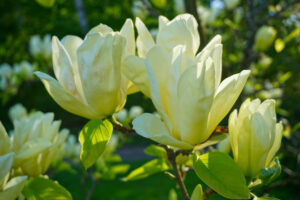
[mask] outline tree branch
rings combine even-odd
[[[83,34],[86,34],[88,30],[88,24],[85,13],[83,6],[83,4],[82,0],[74,0],[74,4],[76,12],[81,30]]]
[[[168,159],[170,162],[174,171],[176,179],[177,182],[183,196],[183,199],[186,200],[190,200],[190,199],[189,195],[185,186],[181,175],[179,171],[178,167],[176,163],[176,155],[173,149],[170,148],[165,145],[161,145],[166,149],[167,153]]]

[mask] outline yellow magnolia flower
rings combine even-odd
[[[14,152],[15,156],[14,155],[13,167],[17,173],[23,174],[31,176],[37,176],[45,173],[51,163],[55,157],[65,140],[68,135],[68,130],[63,130],[59,132],[60,121],[53,121],[54,116],[53,113],[48,113],[44,114],[40,112],[37,112],[33,114],[23,118],[19,120],[14,120],[14,130],[11,138],[8,137],[6,132],[4,128],[0,122],[1,147],[0,151],[5,153],[10,152]]]
[[[227,78],[221,83],[221,65],[222,49],[221,40],[220,36],[216,36],[197,56],[191,58],[188,49],[194,46],[184,45],[180,45],[176,46],[170,51],[165,47],[158,45],[153,46],[147,53],[143,59],[135,56],[129,56],[125,62],[125,72],[128,78],[146,95],[151,98],[153,103],[161,117],[161,119],[152,114],[146,113],[139,116],[133,122],[133,127],[138,134],[151,139],[159,143],[185,149],[191,149],[194,145],[202,143],[206,141],[217,126],[230,110],[240,94],[245,84],[250,72],[246,70]]]
[[[159,17],[159,26],[157,36],[155,42],[149,31],[144,24],[137,16],[135,25],[137,29],[138,35],[136,42],[139,57],[145,57],[147,53],[155,44],[159,45],[164,48],[168,51],[171,52],[175,46],[179,45],[183,45],[187,47],[187,53],[190,57],[194,57],[198,49],[200,44],[200,40],[197,27],[198,25],[196,20],[193,15],[187,14],[181,14],[174,18],[173,20],[169,21],[166,17],[162,16]]]
[[[12,178],[10,176],[11,169],[13,164],[14,157],[14,153],[8,153],[1,156],[0,157],[0,199],[3,200],[14,200],[18,197],[22,190],[27,179],[27,176],[20,176]]]
[[[53,62],[54,73],[57,80],[46,74],[41,72],[36,72],[36,74],[43,82],[48,92],[59,105],[66,110],[74,114],[91,119],[100,119],[117,112],[122,109],[126,101],[126,95],[137,91],[133,85],[121,72],[122,61],[126,56],[135,54],[135,46],[133,24],[131,20],[127,20],[122,28],[120,32],[115,32],[108,26],[101,24],[93,28],[86,36],[84,40],[76,36],[66,36],[60,41],[54,36],[52,40]]]
[[[280,147],[282,135],[282,123],[276,123],[275,102],[274,100],[265,100],[262,104],[258,98],[252,101],[248,99],[240,107],[239,114],[235,109],[231,114],[229,120],[229,127],[230,141],[235,161],[242,170],[246,176],[255,177],[259,174],[261,169],[269,167],[270,163],[273,159],[274,156]]]

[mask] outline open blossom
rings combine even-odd
[[[46,74],[41,72],[35,72],[43,82],[48,92],[59,105],[66,110],[74,114],[91,119],[100,119],[117,112],[122,109],[126,101],[126,96],[131,93],[136,92],[136,88],[121,72],[121,68],[123,60],[126,56],[135,54],[135,46],[133,25],[131,20],[127,20],[119,32],[115,32],[108,26],[101,24],[93,28],[86,36],[83,40],[76,36],[66,36],[60,41],[55,37],[52,38],[53,62],[54,72],[57,80]]]
[[[54,121],[54,117],[53,113],[48,113],[36,112],[17,120],[16,118],[14,121],[14,129],[10,138],[6,131],[0,122],[0,155],[11,152],[14,152],[15,156],[14,155],[13,167],[18,173],[30,176],[37,176],[45,173],[51,163],[60,149],[68,135],[68,130],[64,129],[59,131],[61,121]]]
[[[239,113],[235,109],[231,114],[229,120],[229,127],[230,141],[232,148],[234,158],[239,167],[241,168],[246,176],[253,177],[257,176],[262,168],[268,168],[276,153],[280,147],[282,135],[282,123],[276,123],[275,102],[274,100],[265,100],[262,104],[258,98],[252,101],[248,99],[240,107]]]
[[[227,78],[221,82],[222,56],[222,50],[221,37],[217,36],[211,40],[209,44],[198,54],[194,56],[198,48],[193,44],[199,44],[199,36],[197,30],[197,24],[191,23],[193,21],[192,16],[184,15],[186,17],[176,17],[170,24],[174,33],[169,35],[165,34],[159,41],[159,45],[155,44],[149,49],[145,53],[144,57],[129,56],[126,60],[125,65],[125,72],[128,77],[146,96],[150,97],[159,114],[161,119],[152,114],[146,113],[139,116],[133,122],[133,127],[138,134],[151,139],[159,143],[185,149],[191,149],[195,145],[205,142],[210,136],[216,127],[230,110],[242,91],[250,72],[246,70]],[[167,41],[175,41],[180,44],[173,47]],[[188,38],[195,43],[183,42],[183,38]],[[181,34],[177,35],[174,30],[181,30]],[[169,23],[165,23],[165,29]]]
[[[15,154],[13,153],[6,153],[8,154],[0,155],[0,199],[3,200],[15,200],[20,194],[24,186],[28,176],[24,176],[10,177],[10,173],[12,168],[13,163]],[[1,123],[0,126],[2,126]]]

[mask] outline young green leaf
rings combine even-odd
[[[191,199],[192,200],[203,200],[203,192],[201,184],[198,184],[195,188],[192,194]]]
[[[242,172],[229,155],[219,152],[210,152],[200,156],[194,155],[194,161],[193,165],[196,173],[201,180],[214,190],[221,195],[227,198],[234,199],[249,199],[249,191],[247,187],[245,178]]]
[[[140,167],[132,171],[128,176],[123,179],[125,181],[136,180],[145,178],[153,174],[165,171],[169,169],[169,167],[165,160],[161,159],[155,159],[146,163]]]
[[[23,189],[23,194],[27,200],[37,200],[52,199],[67,200],[71,200],[72,198],[71,194],[62,186],[56,182],[46,178],[42,177],[37,177],[35,178],[30,179],[32,180],[27,181]]]
[[[113,129],[113,127],[111,123],[107,120],[104,121],[100,120],[91,120],[84,126],[80,133],[79,137],[79,141],[81,145],[81,149],[80,158],[85,168],[88,168],[96,162],[99,157],[103,152],[105,149],[107,143],[111,136]]]
[[[152,144],[150,145],[149,146],[145,148],[144,153],[148,155],[156,157],[165,158],[167,157],[167,153],[165,149],[162,147],[155,145]]]

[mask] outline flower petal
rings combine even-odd
[[[104,36],[98,33],[89,34],[77,51],[78,57],[79,74],[81,75],[82,85],[84,89],[84,93],[89,105],[103,116],[107,116],[115,112],[117,107],[124,104],[126,100],[126,92],[127,88],[126,81],[121,75],[121,67],[122,55],[125,44],[125,38],[117,34],[108,34]]]
[[[54,36],[52,40],[52,51],[53,67],[54,73],[58,81],[63,88],[70,93],[77,96],[77,92],[73,74],[72,67],[72,62],[70,57],[68,53],[65,48],[58,39],[58,38]]]
[[[277,123],[276,125],[276,129],[275,138],[273,142],[273,144],[270,150],[269,151],[266,162],[264,167],[268,168],[275,155],[279,149],[281,144],[282,136],[282,132],[283,128],[282,123]]]
[[[207,131],[211,133],[227,114],[230,110],[236,101],[242,91],[243,88],[245,84],[250,73],[250,71],[248,70],[244,70],[238,74],[233,75],[229,77],[222,81],[216,92],[214,100],[209,116],[208,124],[208,128]]]
[[[144,59],[140,58],[136,56],[128,56],[125,60],[124,64],[124,68],[123,72],[129,80],[130,80],[135,84],[137,88],[143,92],[147,97],[150,97],[150,89],[146,67]]]
[[[1,122],[0,120],[0,155],[2,155],[10,151],[10,140],[8,135],[2,123]]]
[[[13,163],[14,157],[15,154],[13,153],[6,153],[8,154],[1,155],[0,158],[0,186],[2,182],[6,175],[8,174],[11,169]]]
[[[120,34],[124,37],[126,38],[126,44],[125,49],[124,58],[129,55],[135,55],[135,39],[134,32],[133,23],[131,19],[127,19],[123,26],[122,27],[120,31]]]
[[[85,38],[89,35],[95,33],[100,33],[101,35],[105,35],[113,32],[113,29],[108,26],[104,24],[100,24],[94,27],[87,33]]]
[[[48,75],[44,73],[40,72],[35,72],[36,75],[40,78],[49,94],[55,101],[57,103],[63,108],[69,112],[70,112],[77,115],[90,119],[102,118],[104,116],[99,116],[88,106],[82,103],[76,98],[64,90],[55,79]]]
[[[194,15],[186,14],[181,14],[183,15],[179,15],[169,22],[163,25],[163,26],[160,30],[157,35],[157,44],[163,46],[166,50],[171,51],[175,46],[180,45],[185,45],[187,48],[187,52],[190,57],[194,57],[194,56],[197,51],[199,47],[200,42],[199,35],[197,27],[198,27],[197,22],[193,16]]]
[[[136,42],[138,53],[138,55],[141,57],[145,57],[147,53],[150,49],[151,47],[155,45],[154,41],[151,34],[148,30],[144,23],[137,17],[136,20],[135,24],[137,29],[138,35],[137,40],[136,38]]]
[[[193,146],[187,143],[178,140],[171,136],[168,132],[168,130],[162,121],[154,115],[148,113],[144,113],[133,120],[133,129],[140,135],[144,137],[149,138],[161,144],[169,145],[175,147],[183,149],[189,149],[193,148]]]
[[[204,62],[199,63],[195,66],[189,67],[181,76],[178,85],[178,103],[180,111],[178,113],[181,117],[180,123],[181,125],[180,129],[181,139],[191,144],[199,144],[205,141],[210,135],[206,130],[207,122],[210,109],[212,105],[215,91],[215,85],[214,79],[215,75],[213,63],[210,57]]]

